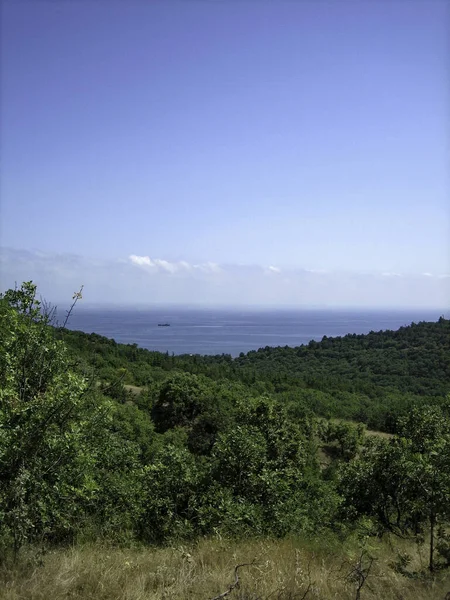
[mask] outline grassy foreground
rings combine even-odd
[[[24,552],[17,561],[0,567],[0,599],[5,600],[52,600],[73,599],[122,600],[191,599],[206,600],[214,598],[227,591],[235,579],[235,567],[242,563],[252,563],[239,569],[239,584],[224,597],[234,600],[348,599],[419,600],[444,600],[450,589],[450,573],[443,571],[432,577],[426,574],[426,548],[396,539],[377,541],[370,540],[363,553],[356,543],[340,546],[333,540],[314,543],[298,540],[236,542],[213,540],[204,540],[192,546],[183,546],[160,549],[122,549],[105,546],[83,546],[40,554],[35,551]],[[407,567],[409,576],[398,572],[399,557],[406,553],[412,558]],[[361,576],[367,577],[358,596],[358,588],[362,581]],[[421,577],[412,574],[421,571]]]

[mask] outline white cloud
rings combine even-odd
[[[422,276],[427,277],[433,277],[433,274],[432,274],[428,272],[424,272],[426,273],[422,273]]]
[[[188,271],[191,271],[192,269],[192,265],[185,261],[181,261],[178,263],[180,267]]]
[[[192,265],[186,261],[171,262],[163,259],[155,258],[151,258],[147,256],[130,255],[129,260],[132,264],[143,267],[148,267],[153,268],[157,271],[173,274],[180,272],[191,272],[196,270],[206,273],[222,273],[222,268],[217,264],[210,261],[205,263]]]
[[[222,272],[222,268],[216,263],[212,262],[209,261],[203,265],[205,269],[206,270],[212,273],[217,273],[217,274]]]
[[[39,293],[52,302],[64,304],[83,283],[85,287],[84,303],[162,303],[226,305],[252,304],[262,306],[334,306],[387,307],[428,306],[447,307],[450,296],[450,274],[428,276],[418,273],[413,274],[344,272],[315,273],[303,268],[280,269],[273,265],[267,266],[226,264],[220,265],[211,261],[195,264],[184,260],[173,261],[132,254],[125,259],[103,260],[65,254],[45,253],[0,248],[0,291],[4,291],[18,282],[32,280],[38,285]]]
[[[174,273],[178,271],[179,267],[176,263],[172,263],[168,261],[160,259],[153,259],[153,263],[158,267],[159,267],[164,271],[166,271],[170,273]]]
[[[161,259],[157,258],[153,259],[148,256],[129,255],[129,259],[134,265],[140,266],[154,268],[170,273],[174,273],[178,271],[180,267],[184,268],[188,263],[174,263]]]
[[[151,266],[149,267],[155,266],[154,262],[148,256],[144,256],[130,255],[129,260],[134,264],[141,266]]]

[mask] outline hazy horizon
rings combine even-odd
[[[335,306],[327,305],[298,305],[280,304],[276,305],[240,304],[229,304],[225,305],[213,304],[153,303],[116,303],[89,303],[77,304],[76,310],[86,310],[90,311],[107,309],[128,311],[133,309],[145,311],[157,310],[196,311],[201,311],[205,310],[229,312],[307,312],[319,312],[323,311],[341,313],[351,312],[358,313],[382,313],[386,312],[395,313],[408,313],[412,311],[435,312],[439,311],[450,311],[450,307],[440,306],[386,306],[378,307],[374,306],[346,305]],[[71,300],[64,299],[54,305],[63,308],[62,304],[72,304]],[[446,317],[445,312],[442,316]]]
[[[38,286],[38,292],[52,304],[69,303],[74,292],[84,285],[82,304],[146,305],[195,305],[223,307],[243,306],[262,307],[307,307],[378,309],[427,308],[441,310],[450,305],[450,275],[439,273],[407,273],[334,271],[317,271],[305,269],[284,269],[254,265],[220,265],[212,262],[194,265],[140,257],[139,261],[129,259],[102,260],[73,255],[46,254],[30,251],[20,251],[3,248],[0,254],[1,275],[0,282],[3,290],[27,280],[33,280]]]

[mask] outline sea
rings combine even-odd
[[[271,310],[188,308],[88,308],[77,305],[67,324],[68,328],[101,335],[113,339],[118,343],[136,344],[140,347],[172,354],[197,354],[206,355],[229,354],[234,357],[246,352],[269,346],[299,346],[313,340],[320,341],[324,336],[331,337],[368,333],[372,331],[395,330],[402,326],[423,321],[436,321],[444,312],[437,310],[416,309],[404,310],[331,310],[327,309],[293,310]],[[166,323],[170,326],[158,326]]]

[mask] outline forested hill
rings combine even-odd
[[[323,416],[347,418],[364,422],[372,427],[390,431],[397,415],[403,413],[415,402],[434,403],[450,392],[450,321],[441,317],[438,322],[422,322],[403,327],[396,331],[371,332],[365,335],[350,334],[344,337],[327,338],[298,347],[267,347],[241,355],[234,359],[229,355],[206,356],[194,355],[172,355],[138,348],[136,344],[120,344],[99,335],[67,330],[58,331],[76,356],[95,369],[100,379],[108,382],[120,380],[120,394],[125,394],[123,384],[156,389],[173,369],[204,376],[217,381],[239,382],[251,390],[272,395],[289,404],[295,412],[308,409]]]
[[[172,356],[119,344],[102,336],[52,328],[52,315],[36,297],[36,285],[26,282],[0,297],[0,564],[11,554],[13,566],[20,549],[34,544],[51,546],[84,544],[93,541],[124,544],[177,544],[212,537],[231,540],[305,535],[327,548],[332,535],[342,546],[353,541],[366,552],[368,536],[392,535],[414,539],[418,546],[428,539],[429,573],[450,567],[450,408],[449,379],[449,321],[412,325],[397,331],[316,341],[299,348],[267,348],[233,359],[229,356]],[[388,563],[398,576],[417,577],[399,552],[395,563]],[[393,434],[382,436],[361,424]]]
[[[422,322],[403,327],[396,331],[380,331],[362,335],[350,334],[343,337],[329,338],[325,336],[320,342],[311,341],[307,346],[275,348],[268,347],[242,355],[236,361],[240,367],[251,365],[259,371],[291,377],[300,377],[314,386],[321,380],[325,386],[334,387],[338,381],[346,387],[369,390],[374,386],[386,387],[416,394],[439,395],[447,394],[450,387],[450,321],[441,317],[438,322]]]

